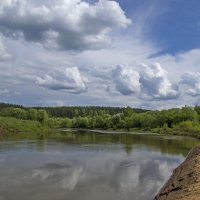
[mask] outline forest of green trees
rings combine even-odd
[[[43,126],[50,128],[74,128],[97,129],[130,130],[144,131],[148,131],[166,134],[174,134],[189,135],[195,137],[200,137],[200,106],[191,107],[175,108],[161,111],[155,110],[154,111],[150,110],[136,109],[129,107],[124,108],[106,107],[37,107],[32,108],[20,106],[1,103],[0,106],[0,118],[8,118],[6,119],[14,118],[20,120],[28,120],[35,121],[39,123]],[[1,123],[0,126],[1,129]]]

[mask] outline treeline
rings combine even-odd
[[[4,107],[0,108],[0,117],[12,117],[17,119],[26,120],[31,120],[40,122],[43,125],[48,125],[48,115],[46,111],[42,109],[35,109],[31,108],[15,107],[10,106],[8,107]]]
[[[94,116],[76,117],[72,119],[66,119],[66,126],[78,127],[85,128],[103,128],[108,129],[106,128],[121,129],[132,129],[130,128],[147,129],[145,130],[156,128],[173,128],[179,124],[183,122],[189,121],[199,123],[200,119],[200,111],[198,113],[199,107],[192,108],[190,107],[185,107],[178,109],[173,109],[158,111],[153,111],[139,112],[141,113],[136,112],[130,108],[123,108],[123,112],[112,115],[106,114],[108,113],[103,113],[99,115]],[[59,118],[56,119],[59,120]],[[64,121],[63,124],[64,127]]]
[[[76,117],[82,117],[91,116],[89,117],[101,116],[107,114],[112,116],[119,113],[123,113],[126,112],[126,108],[116,107],[108,107],[90,106],[82,107],[78,106],[68,107],[65,106],[61,107],[33,107],[36,109],[41,109],[46,110],[49,115],[49,117],[59,117],[63,118],[66,117],[72,119]],[[142,109],[130,108],[129,108],[132,112],[139,113],[146,112],[147,110]]]
[[[176,134],[191,135],[196,137],[200,136],[200,106],[177,108],[172,109],[157,111],[159,110],[152,111],[148,110],[136,109],[128,107],[124,108],[102,107],[61,107],[29,108],[20,106],[12,105],[0,104],[0,117],[11,117],[19,119],[28,120],[32,120],[40,122],[42,125],[47,126],[51,128],[76,128],[99,129],[122,129],[131,130],[133,129],[157,132],[162,133],[169,133]]]
[[[117,107],[108,107],[92,106],[88,106],[82,107],[78,106],[74,106],[66,107],[68,106],[58,107],[24,107],[20,105],[8,104],[4,103],[0,103],[0,111],[5,108],[20,108],[27,111],[31,109],[38,110],[45,110],[48,114],[49,117],[67,118],[72,119],[76,117],[97,116],[106,114],[113,115],[126,112],[127,108]],[[128,107],[132,112],[139,113],[145,112],[148,110],[133,108]]]
[[[33,107],[33,108],[14,105],[1,103],[0,106],[0,117],[13,117],[18,119],[27,120],[31,120],[38,121],[45,125],[46,123],[51,127],[63,127],[86,128],[114,128],[115,120],[119,115],[130,115],[127,113],[142,113],[148,110],[130,108],[130,107],[126,108],[110,107]]]

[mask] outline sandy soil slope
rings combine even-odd
[[[191,150],[186,159],[180,166],[175,169],[171,177],[168,181],[163,187],[155,198],[154,200],[200,200],[200,147],[196,147]]]

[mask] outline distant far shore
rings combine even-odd
[[[0,103],[0,137],[6,137],[7,134],[13,134],[25,132],[34,133],[40,132],[42,138],[42,133],[46,134],[56,129],[64,128],[93,130],[97,130],[99,131],[104,130],[118,132],[136,132],[151,133],[167,135],[175,135],[188,136],[196,138],[200,138],[200,106],[190,107],[174,108],[166,110],[146,110],[128,107],[51,107],[26,107],[15,105]]]

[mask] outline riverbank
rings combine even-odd
[[[75,130],[79,130],[99,132],[106,133],[142,133],[162,135],[166,135],[187,136],[199,139],[200,135],[199,130],[194,127],[190,126],[186,126],[169,128],[163,127],[165,128],[156,128],[152,129],[148,128],[144,129],[134,128],[125,129],[125,128],[121,129],[117,129],[109,128],[102,129],[80,128],[63,128],[59,126],[53,126],[56,124],[50,124],[51,120],[45,125],[37,121],[31,120],[26,120],[18,119],[11,117],[0,117],[0,139],[9,139],[11,135],[12,138],[18,137],[16,138],[20,139],[24,139],[22,138],[29,139],[38,138],[38,132],[41,136],[45,135],[50,132],[55,132],[55,130],[60,130],[65,129],[63,130],[69,129],[70,131]],[[20,134],[22,133],[27,133],[25,134]]]
[[[188,155],[186,159],[180,166],[175,169],[171,177],[163,187],[155,198],[154,200],[199,200],[200,198],[200,146],[193,148]]]
[[[49,131],[48,127],[43,126],[42,124],[36,121],[28,120],[20,120],[15,118],[5,117],[0,117],[0,140],[12,138],[13,139],[17,138],[24,139],[22,138],[31,139],[37,134],[41,134],[39,135],[45,134]]]
[[[167,135],[181,135],[188,136],[196,138],[200,138],[200,106],[190,107],[174,108],[166,110],[144,110],[127,107],[115,107],[67,107],[25,107],[17,105],[3,104],[0,103],[0,117],[15,118],[19,120],[28,120],[38,122],[43,126],[47,127],[51,130],[52,129],[62,128],[89,129],[95,129],[102,130],[100,129],[110,130],[110,129],[116,132],[123,130],[133,132],[150,132]]]

